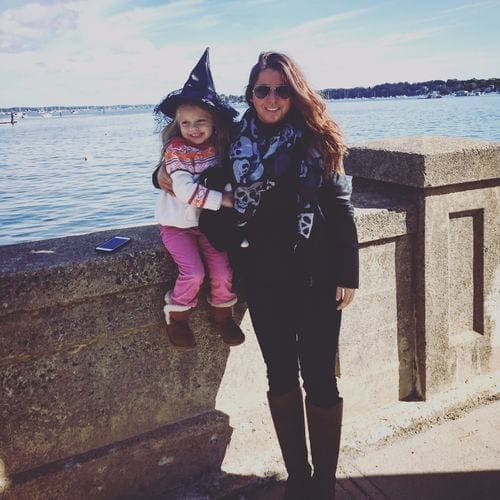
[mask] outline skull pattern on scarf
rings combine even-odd
[[[297,230],[299,235],[307,239],[310,235],[314,220],[317,202],[317,192],[322,183],[323,171],[321,157],[316,149],[311,147],[306,150],[302,145],[303,131],[290,121],[283,121],[271,134],[265,133],[252,108],[249,108],[241,119],[237,139],[230,145],[229,156],[232,167],[235,183],[233,187],[234,195],[234,208],[240,215],[238,224],[243,227],[254,214],[260,203],[262,193],[276,186],[277,180],[275,170],[277,166],[276,158],[283,153],[294,149],[294,159],[298,153],[297,162],[289,162],[284,165],[280,164],[278,168],[297,168]]]

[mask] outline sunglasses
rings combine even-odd
[[[259,99],[263,99],[267,97],[271,92],[271,90],[274,90],[275,95],[282,99],[289,99],[291,96],[291,91],[290,86],[286,85],[281,85],[274,87],[267,85],[256,85],[253,90],[254,95]]]

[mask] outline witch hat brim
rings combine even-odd
[[[232,121],[239,113],[222,99],[216,92],[210,68],[209,55],[209,48],[207,48],[198,62],[191,72],[188,78],[182,89],[178,89],[170,93],[156,106],[154,111],[157,115],[161,113],[170,119],[174,119],[176,111],[179,105],[187,102],[202,103],[212,108],[226,118]]]

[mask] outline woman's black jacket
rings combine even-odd
[[[326,181],[320,189],[318,200],[322,216],[315,236],[306,248],[304,260],[311,263],[312,273],[319,279],[347,288],[359,288],[359,256],[357,232],[354,219],[354,210],[351,201],[351,179],[345,175],[335,174],[330,181]],[[238,252],[241,240],[247,236],[246,230],[252,237],[251,245],[255,245],[254,251],[257,255],[252,274],[273,274],[278,277],[281,269],[283,273],[289,272],[286,255],[293,244],[295,230],[294,207],[286,207],[287,196],[276,189],[272,189],[263,196],[264,201],[259,209],[259,217],[245,230],[236,228],[236,213],[231,209],[222,209],[218,211],[203,210],[200,217],[200,228],[207,236],[213,245],[220,250],[226,250],[230,253]],[[221,190],[230,178],[228,169],[224,168],[211,169],[204,180],[208,187]],[[157,178],[158,168],[152,174],[153,184],[159,189]],[[237,257],[233,262],[240,262]]]

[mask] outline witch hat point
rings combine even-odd
[[[210,106],[231,120],[238,116],[238,112],[223,100],[216,92],[214,83],[210,67],[209,54],[209,48],[208,46],[190,73],[188,78],[182,89],[170,93],[155,109],[155,113],[162,113],[168,118],[173,119],[178,106],[184,102],[200,102]]]

